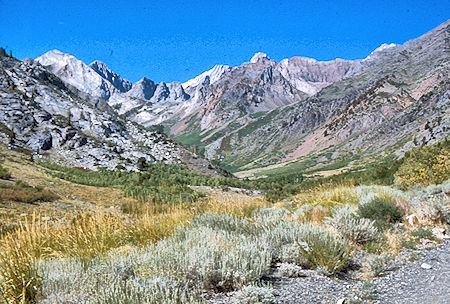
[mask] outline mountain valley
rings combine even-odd
[[[306,173],[341,168],[356,168],[368,162],[398,157],[412,147],[431,144],[448,135],[450,126],[449,117],[449,38],[450,25],[448,21],[423,36],[402,45],[383,44],[363,60],[337,60],[322,62],[300,56],[276,62],[263,53],[256,53],[249,62],[236,67],[219,65],[186,82],[157,83],[145,77],[134,84],[109,69],[106,64],[96,61],[88,65],[68,54],[53,50],[33,60],[28,58],[21,62],[2,57],[2,110],[3,142],[20,142],[34,151],[43,152],[57,159],[70,159],[74,165],[90,168],[123,166],[129,169],[135,167],[136,159],[143,156],[147,161],[159,160],[191,163],[200,161],[190,150],[240,176],[253,178],[285,172],[300,170]],[[162,131],[188,148],[183,148],[164,136]],[[213,167],[206,160],[200,167]],[[16,111],[26,107],[25,115]]]

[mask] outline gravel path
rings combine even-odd
[[[344,303],[350,303],[349,298],[359,294],[365,296],[358,302],[351,303],[397,304],[408,304],[412,303],[429,304],[450,304],[450,240],[448,240],[431,250],[423,249],[414,252],[422,256],[417,260],[409,262],[410,251],[395,261],[396,270],[388,272],[385,276],[373,279],[369,285],[360,280],[344,279],[333,279],[322,276],[313,271],[306,271],[309,276],[298,278],[288,278],[280,277],[276,273],[268,278],[275,290],[276,303],[285,304],[321,303],[334,304],[343,299],[347,299]],[[232,293],[217,295],[210,303],[219,304],[229,304],[234,303],[231,298]]]
[[[397,271],[388,274],[387,276],[374,280],[378,294],[379,301],[374,303],[403,303],[407,304],[412,303],[431,304],[450,303],[450,241],[447,241],[433,250],[420,250],[424,255],[422,259],[412,262],[408,262]],[[430,269],[425,269],[431,267]]]

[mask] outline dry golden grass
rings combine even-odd
[[[383,243],[385,244],[384,248],[384,252],[394,256],[398,255],[402,247],[402,243],[401,241],[402,239],[400,235],[396,233],[389,231],[388,231],[383,234]]]
[[[331,211],[329,208],[323,207],[317,207],[305,212],[299,216],[298,221],[302,223],[310,223],[314,225],[322,225],[324,222],[326,217],[330,217],[331,215]]]
[[[117,212],[89,213],[75,217],[70,220],[55,222],[49,220],[43,221],[41,216],[34,215],[29,219],[25,218],[16,231],[4,235],[0,240],[0,289],[5,298],[14,303],[26,303],[33,298],[37,289],[36,262],[45,257],[77,257],[87,262],[94,257],[104,255],[112,249],[123,247],[130,243],[136,246],[141,246],[155,242],[171,234],[178,225],[189,222],[193,215],[191,211],[181,209],[173,210],[166,214],[147,214],[141,217],[130,217]]]
[[[306,204],[315,205],[319,204],[323,202],[335,202],[343,204],[357,204],[359,200],[358,196],[355,192],[353,187],[349,185],[343,184],[342,185],[338,185],[331,188],[328,186],[319,186],[300,193],[293,197],[292,204],[297,207]]]
[[[196,213],[200,213],[209,212],[221,214],[232,214],[238,216],[249,216],[253,210],[260,208],[268,207],[272,205],[261,197],[250,197],[245,195],[239,194],[233,195],[233,197],[229,199],[225,199],[220,192],[217,193],[202,200],[197,203],[196,208]]]
[[[177,206],[145,204],[118,196],[119,201],[112,201],[107,205],[123,205],[125,201],[131,204],[132,212],[123,213],[120,208],[106,208],[100,204],[89,202],[77,201],[71,205],[66,206],[65,213],[56,206],[63,206],[62,202],[50,204],[41,209],[35,206],[19,209],[33,213],[26,216],[9,216],[9,220],[17,225],[13,230],[0,237],[0,290],[4,297],[13,303],[28,303],[34,296],[39,283],[36,277],[36,262],[45,257],[77,257],[87,262],[94,257],[103,255],[110,251],[129,246],[144,246],[155,242],[170,235],[180,224],[187,224],[196,215],[206,212],[227,213],[242,216],[248,216],[254,209],[268,206],[267,202],[260,198],[253,198],[241,194],[233,195],[233,199],[224,199],[221,194],[217,193],[190,206],[182,205]],[[79,189],[85,187],[76,187],[64,181],[65,189]],[[96,194],[101,193],[107,189],[91,187]],[[13,204],[3,208],[5,212],[10,208],[17,205]],[[36,210],[46,211],[38,216]]]

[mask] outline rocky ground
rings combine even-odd
[[[407,261],[402,265],[400,269],[374,281],[378,297],[377,303],[437,303],[450,303],[450,241],[448,240],[436,248],[424,249],[419,252],[423,254],[423,257],[415,261]]]
[[[395,260],[390,262],[382,276],[367,281],[353,278],[357,272],[350,272],[338,278],[330,278],[310,270],[303,271],[306,276],[297,278],[288,278],[280,276],[276,271],[267,279],[267,283],[274,288],[275,303],[292,304],[299,303],[374,303],[378,304],[391,303],[405,304],[413,303],[432,304],[450,303],[450,290],[448,282],[450,282],[450,239],[439,245],[428,245],[416,250],[404,249]],[[218,295],[210,302],[216,304],[233,303],[233,293]]]

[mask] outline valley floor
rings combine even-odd
[[[446,285],[450,278],[449,240],[450,202],[450,182],[405,190],[400,190],[394,186],[339,184],[318,185],[274,202],[268,201],[262,193],[213,183],[219,180],[200,180],[208,183],[203,186],[192,186],[182,179],[179,169],[169,166],[155,165],[144,173],[109,171],[92,172],[32,162],[28,154],[1,147],[0,152],[0,287],[0,303],[142,304],[186,304],[203,303],[222,304],[331,303],[350,303],[446,303],[449,293]],[[169,185],[157,183],[160,176],[166,183],[177,182]],[[192,175],[190,181],[196,181],[200,176]],[[117,179],[129,184],[121,186]]]

